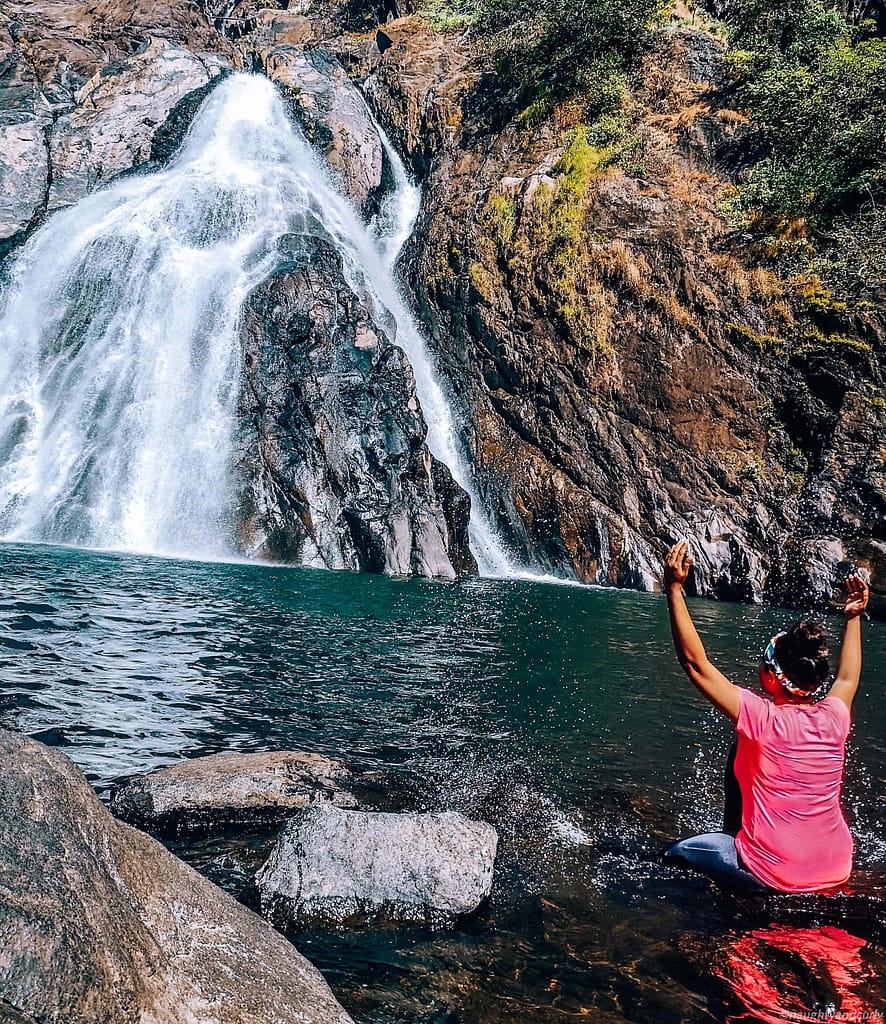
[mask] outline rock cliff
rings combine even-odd
[[[229,49],[193,3],[170,5],[143,2],[91,4],[25,1],[6,5],[0,16],[0,253],[8,252],[52,211],[73,203],[101,183],[151,159],[153,137],[183,99],[206,85],[228,66]]]
[[[415,17],[387,23],[384,56],[363,66],[365,89],[381,119],[426,185],[423,211],[408,255],[417,303],[433,337],[458,407],[480,494],[525,563],[593,582],[652,589],[664,547],[685,534],[694,541],[696,592],[727,598],[827,606],[836,580],[850,563],[869,568],[882,610],[886,540],[886,454],[881,443],[886,416],[881,359],[886,332],[881,291],[840,303],[815,279],[779,276],[762,258],[754,239],[733,229],[721,206],[740,167],[742,112],[731,109],[723,75],[723,46],[710,35],[679,23],[664,31],[631,84],[635,154],[616,160],[587,140],[568,105],[539,125],[505,114],[470,40],[436,34]]]

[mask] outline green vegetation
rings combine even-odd
[[[436,27],[446,30],[473,27],[487,38],[502,82],[515,92],[519,107],[532,115],[543,116],[554,103],[581,94],[594,117],[618,109],[622,101],[626,74],[648,40],[650,30],[665,11],[660,0],[536,0],[480,0],[476,4],[461,0],[426,0],[418,8]]]
[[[737,196],[740,211],[804,218],[816,227],[826,227],[846,213],[886,200],[886,43],[873,22],[855,23],[823,0],[785,0],[775,5],[766,0],[730,0],[725,9],[732,47],[729,56],[741,102],[749,111],[759,158]]]
[[[840,346],[860,353],[869,354],[872,350],[872,346],[868,343],[859,338],[847,336],[839,333],[826,334],[816,327],[808,327],[803,333],[801,342],[794,349],[795,354],[803,354],[817,351],[834,346]]]
[[[477,23],[480,7],[474,3],[470,3],[465,0],[424,0],[418,6],[419,13],[425,18],[439,31],[455,31],[465,29]]]
[[[884,276],[882,259],[865,260],[864,252],[884,236],[884,215],[877,213],[886,200],[886,40],[882,36],[883,5],[822,0],[727,0],[715,8],[729,36],[729,58],[736,92],[735,103],[749,113],[751,133],[747,138],[752,166],[733,203],[734,213],[748,219],[802,219],[815,230],[834,233],[837,251],[853,251],[847,267],[835,264],[832,274],[860,274],[867,284]],[[670,5],[658,0],[519,0],[425,0],[418,9],[439,28],[471,29],[485,39],[498,71],[498,83],[506,87],[526,120],[542,119],[563,100],[579,99],[590,145],[610,151],[607,159],[630,169],[631,149],[614,140],[631,140],[631,127],[624,113],[627,77]],[[798,267],[810,254],[810,244],[796,243]],[[864,17],[865,10],[876,13],[880,22]]]

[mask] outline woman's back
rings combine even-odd
[[[741,688],[739,716],[735,727],[740,739],[734,768],[742,794],[742,826],[735,843],[741,858],[754,875],[771,887],[788,892],[818,891],[842,884],[851,873],[853,842],[840,805],[846,739],[851,717],[844,702],[831,697],[814,704],[776,704]]]

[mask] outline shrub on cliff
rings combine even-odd
[[[613,110],[620,101],[623,89],[623,78],[648,39],[649,30],[662,14],[661,0],[545,0],[532,4],[515,0],[484,0],[482,23],[497,34],[500,70],[516,84],[524,104],[543,107],[578,93],[585,97],[595,114]]]
[[[819,0],[787,0],[774,6],[766,0],[730,0],[723,11],[729,25],[732,45],[730,60],[742,100],[751,114],[758,159],[738,196],[741,209],[804,217],[817,225],[827,225],[837,216],[886,199],[886,43],[873,20],[854,23],[843,12]]]
[[[512,89],[520,106],[542,113],[553,103],[580,93],[595,115],[610,111],[619,105],[624,90],[624,76],[647,41],[649,31],[664,12],[661,0],[482,0],[478,4],[463,0],[424,0],[419,9],[441,30],[473,27],[490,40],[500,78]]]

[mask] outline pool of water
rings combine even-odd
[[[886,659],[886,627],[866,623],[865,671],[849,751],[844,804],[857,841],[858,891],[848,896],[736,900],[702,880],[658,867],[657,852],[677,836],[719,827],[720,778],[731,730],[695,693],[672,657],[665,604],[662,597],[524,582],[478,580],[449,584],[248,565],[185,562],[22,545],[0,546],[3,595],[0,605],[0,725],[44,738],[76,759],[102,794],[115,780],[187,757],[224,751],[293,748],[321,751],[361,769],[384,770],[424,809],[455,808],[494,822],[502,837],[494,896],[481,913],[455,930],[397,929],[302,931],[291,938],[321,969],[358,1024],[601,1021],[865,1020],[886,1005],[881,869],[886,857],[882,827],[886,773],[886,725],[881,682]],[[752,686],[758,652],[791,612],[694,601],[692,611],[713,659],[734,681]],[[268,836],[231,834],[208,841],[177,842],[176,851],[246,900],[249,867],[265,854]],[[841,622],[830,619],[836,649]]]

